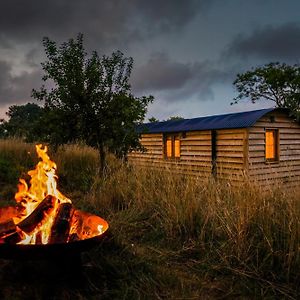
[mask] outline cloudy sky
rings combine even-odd
[[[100,54],[110,55],[112,51],[120,50],[126,55],[134,58],[134,68],[131,79],[133,92],[137,95],[155,95],[155,101],[149,108],[148,117],[154,116],[159,119],[164,119],[170,116],[180,115],[186,118],[269,107],[274,104],[266,102],[254,104],[246,101],[232,107],[230,103],[237,94],[232,84],[237,74],[253,67],[274,61],[285,62],[291,64],[300,63],[300,0],[292,0],[150,0],[54,0],[50,1],[30,0],[12,0],[1,3],[0,18],[0,118],[11,104],[21,104],[34,101],[30,98],[32,88],[40,88],[42,72],[40,64],[45,58],[41,41],[44,35],[60,43],[76,35],[80,32],[84,34],[85,47],[89,51],[95,50]]]

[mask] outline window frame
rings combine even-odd
[[[278,128],[265,128],[265,135],[264,139],[265,143],[265,149],[264,154],[266,164],[267,163],[278,163],[280,160],[280,132]],[[274,132],[274,151],[275,153],[274,158],[267,158],[267,132]]]
[[[164,134],[163,153],[164,159],[169,160],[180,160],[181,156],[181,135],[178,133],[166,133]],[[171,138],[171,156],[168,156],[167,153],[167,142],[169,139],[167,138]],[[179,156],[175,156],[176,151],[175,148],[175,142],[176,140],[179,141]]]

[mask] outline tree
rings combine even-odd
[[[111,56],[105,56],[99,57],[95,50],[89,58],[83,46],[83,35],[79,33],[76,39],[71,39],[58,47],[55,42],[46,37],[43,41],[47,59],[42,65],[44,72],[43,81],[51,81],[54,86],[50,91],[43,85],[40,90],[33,90],[32,96],[37,99],[43,101],[49,117],[48,122],[53,128],[49,135],[49,140],[56,144],[82,140],[99,151],[101,169],[104,170],[106,161],[105,156],[105,150],[113,152],[119,156],[123,156],[132,149],[139,147],[138,135],[135,131],[135,126],[143,121],[146,113],[148,104],[153,101],[153,97],[133,97],[129,81],[133,64],[133,58],[127,58],[119,51],[113,52]]]
[[[274,102],[277,107],[289,108],[294,115],[298,115],[300,110],[300,65],[294,65],[292,66],[277,62],[275,63],[270,63],[242,74],[238,74],[236,79],[233,84],[234,84],[239,94],[234,100],[232,104],[238,102],[244,98],[250,98],[253,103],[262,99],[266,99]]]
[[[170,116],[167,120],[167,121],[174,120],[183,120],[184,118],[180,116]]]
[[[6,129],[5,127],[6,121],[4,119],[0,119],[0,138],[4,138],[7,137]]]
[[[1,133],[2,137],[15,137],[22,138],[29,142],[31,142],[40,138],[40,129],[41,131],[40,122],[41,118],[43,114],[43,108],[33,103],[28,103],[24,105],[14,105],[10,106],[8,112],[5,113],[9,117],[9,121],[2,120],[0,121],[1,127]]]
[[[147,120],[151,123],[155,123],[159,122],[159,119],[158,119],[153,116]]]

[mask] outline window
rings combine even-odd
[[[279,134],[277,129],[266,129],[265,134],[265,157],[266,161],[278,161],[279,159],[279,150],[278,152],[279,144]]]
[[[174,158],[179,159],[180,157],[180,139],[179,135],[175,134],[169,134],[165,136],[164,150],[165,158],[171,159]]]

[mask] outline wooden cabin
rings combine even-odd
[[[271,108],[252,111],[189,119],[150,123],[141,125],[138,129],[141,143],[145,148],[144,152],[132,152],[129,156],[129,161],[135,165],[156,168],[167,168],[176,173],[194,175],[201,179],[206,180],[212,176],[217,179],[238,182],[247,179],[253,180],[260,184],[271,183],[279,181],[290,186],[299,184],[300,176],[300,124],[290,117],[287,109]]]

